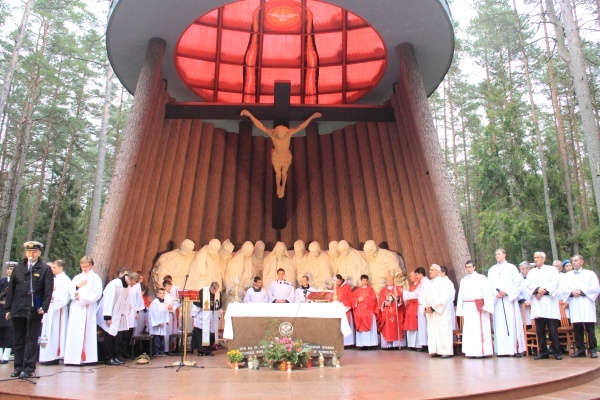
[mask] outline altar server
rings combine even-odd
[[[98,325],[106,332],[104,343],[105,356],[107,365],[120,365],[125,362],[118,356],[117,340],[116,338],[119,332],[123,332],[129,329],[127,320],[129,311],[130,302],[128,298],[130,294],[129,287],[138,282],[139,276],[135,271],[113,280],[107,284],[104,290],[102,299],[98,307],[97,314]]]
[[[494,312],[494,297],[489,285],[488,279],[483,275],[477,273],[475,263],[471,260],[466,262],[465,267],[467,274],[460,282],[457,304],[456,315],[463,316],[462,341],[462,350],[467,357],[482,357],[492,355],[493,351],[490,321],[490,314]]]
[[[47,314],[44,316],[42,328],[42,340],[40,348],[40,362],[46,364],[58,364],[60,359],[64,359],[66,334],[68,318],[68,310],[67,306],[70,300],[69,295],[69,286],[72,280],[63,272],[67,264],[62,260],[57,260],[50,266],[54,275],[54,284],[51,303]]]
[[[259,276],[255,276],[253,282],[254,280],[253,286],[247,290],[244,299],[244,303],[268,303],[269,301],[268,296],[266,290],[262,286],[262,280]]]
[[[93,270],[93,258],[86,256],[80,260],[80,267],[82,272],[74,277],[69,286],[69,294],[71,301],[69,312],[69,317],[65,347],[64,364],[76,365],[94,363],[98,362],[97,347],[97,323],[96,319],[97,303],[102,294],[102,283],[101,279]]]
[[[303,276],[301,279],[301,287],[297,288],[295,291],[295,297],[294,302],[297,303],[310,301],[307,297],[309,294],[315,291],[314,287],[310,286],[309,282],[309,278],[307,276]]]
[[[597,321],[596,300],[600,292],[599,281],[597,275],[592,271],[583,268],[584,262],[583,256],[579,255],[575,255],[572,259],[573,270],[566,273],[570,294],[568,299],[571,321],[573,324],[577,350],[571,357],[586,357],[586,347],[584,341],[584,331],[587,331],[589,343],[588,353],[591,358],[597,358],[597,342],[595,334],[595,325]]]
[[[294,302],[294,288],[291,283],[285,280],[286,271],[282,268],[277,269],[277,280],[273,281],[269,286],[268,295],[269,293],[269,303],[290,303]]]
[[[164,299],[165,295],[165,288],[159,288],[156,293],[156,297],[149,306],[149,332],[152,337],[155,356],[166,356],[165,351],[164,338],[169,321],[169,312],[166,307]]]

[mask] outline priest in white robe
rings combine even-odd
[[[122,365],[125,361],[118,355],[118,348],[117,335],[121,332],[129,331],[128,319],[128,315],[130,311],[129,287],[138,282],[140,276],[135,271],[128,274],[124,275],[109,282],[104,289],[102,298],[98,306],[97,315],[98,326],[102,328],[106,333],[104,341],[104,353],[107,365]]]
[[[215,346],[217,339],[221,306],[219,285],[216,281],[200,290],[199,295],[200,301],[193,303],[191,314],[194,320],[194,327],[192,337],[192,349],[198,349],[198,356],[214,356]]]
[[[54,284],[51,303],[47,314],[44,315],[42,325],[42,340],[46,342],[40,346],[39,357],[40,363],[48,365],[57,365],[62,358],[64,360],[66,334],[67,330],[68,314],[68,310],[67,306],[70,300],[69,293],[69,286],[72,280],[63,272],[67,264],[62,260],[57,260],[50,266],[54,275]]]
[[[491,356],[493,352],[492,340],[490,322],[490,316],[494,311],[494,296],[489,285],[488,279],[483,275],[477,273],[475,264],[472,260],[468,260],[465,265],[467,275],[461,279],[457,301],[456,315],[463,317],[462,338],[462,351],[468,357],[478,357]]]
[[[417,295],[418,305],[418,315],[417,346],[417,351],[423,352],[427,351],[428,341],[427,319],[425,311],[426,305],[425,294],[431,282],[426,275],[425,269],[422,267],[418,267],[415,271],[419,280],[419,290]]]
[[[308,276],[303,276],[301,279],[301,286],[295,290],[295,294],[294,301],[295,303],[308,302],[307,296],[311,293],[319,290],[310,285]]]
[[[265,258],[263,276],[263,281],[269,292],[271,283],[277,279],[277,271],[282,268],[285,272],[285,276],[287,280],[293,287],[297,286],[297,271],[296,266],[292,258],[289,255],[285,243],[281,242],[277,242],[272,252]]]
[[[269,303],[293,303],[295,294],[293,285],[289,282],[285,280],[286,272],[282,267],[277,270],[277,280],[271,282],[268,292],[269,298]]]
[[[547,256],[542,252],[536,252],[534,255],[534,262],[536,266],[528,273],[528,291],[531,301],[531,318],[535,319],[536,327],[536,334],[539,346],[539,354],[533,358],[536,360],[549,358],[549,352],[551,352],[556,360],[562,360],[561,351],[559,345],[559,340],[558,327],[560,322],[559,295],[559,274],[555,267],[543,264]],[[548,329],[552,345],[549,351],[546,338],[546,329]]]
[[[587,331],[589,348],[587,347],[588,353],[591,358],[597,358],[597,340],[595,334],[595,326],[597,321],[596,300],[600,292],[599,280],[596,274],[592,271],[583,268],[584,264],[584,258],[580,255],[576,255],[571,258],[573,270],[566,273],[570,294],[567,301],[569,305],[571,322],[573,323],[577,351],[571,355],[572,358],[581,357],[586,357],[586,348],[584,338],[584,331]]]
[[[74,277],[69,286],[70,305],[65,348],[64,361],[64,365],[78,365],[98,362],[97,345],[97,322],[96,318],[97,304],[102,295],[102,280],[93,270],[93,258],[86,256],[80,260],[80,265],[82,272]]]
[[[440,276],[441,270],[440,266],[436,264],[432,264],[430,268],[430,274],[431,282],[425,291],[425,311],[427,319],[428,339],[428,347],[429,353],[432,357],[439,356],[444,359],[453,357],[453,347],[452,316],[449,305],[449,301],[452,297],[453,293],[443,278]]]
[[[511,356],[520,357],[525,350],[525,344],[523,326],[520,307],[518,302],[521,289],[522,277],[516,266],[506,261],[506,251],[500,247],[495,253],[497,263],[488,270],[488,279],[492,293],[495,297],[494,304],[493,322],[494,340],[494,350],[497,356]]]
[[[263,286],[262,288],[262,279],[258,276],[256,276],[252,287],[248,289],[244,298],[244,303],[268,303],[269,301],[267,292]]]

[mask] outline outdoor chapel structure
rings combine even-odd
[[[238,249],[244,241],[264,240],[269,251],[277,240],[291,246],[296,239],[319,242],[325,250],[330,241],[344,239],[358,249],[368,240],[401,254],[408,271],[435,263],[449,266],[455,282],[465,274],[461,268],[470,255],[427,99],[441,83],[453,60],[454,36],[450,11],[446,0],[242,0],[113,0],[107,26],[107,51],[116,76],[135,98],[116,164],[93,255],[97,265],[108,265],[110,277],[121,264],[148,273],[159,255],[178,247],[185,238],[191,239],[198,249],[214,238],[229,239]],[[295,128],[315,112],[323,114],[291,139],[292,159],[284,197],[277,197],[271,156],[272,142],[239,112],[246,109],[268,127],[281,125]]]

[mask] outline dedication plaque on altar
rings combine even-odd
[[[238,349],[245,355],[256,355],[261,357],[265,354],[259,343],[269,332],[278,337],[288,336],[294,339],[300,339],[312,347],[314,356],[321,352],[326,357],[331,357],[335,353],[339,358],[344,354],[343,332],[350,331],[343,306],[323,303],[299,303],[297,304],[265,304],[256,309],[257,304],[229,304],[226,316],[224,338],[230,339],[227,346],[228,350]],[[244,314],[254,314],[251,316],[244,316]]]

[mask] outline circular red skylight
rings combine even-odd
[[[274,81],[291,81],[291,103],[296,104],[340,104],[353,103],[366,94],[379,82],[386,68],[387,52],[384,43],[373,27],[360,17],[340,7],[314,0],[245,0],[220,7],[200,17],[182,33],[175,50],[175,65],[182,80],[190,89],[205,101],[230,103],[273,103]]]

